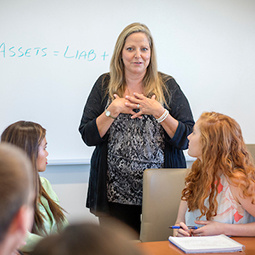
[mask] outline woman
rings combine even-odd
[[[255,187],[255,169],[253,161],[246,148],[240,127],[234,119],[222,114],[212,112],[210,113],[203,113],[196,123],[194,127],[193,133],[188,136],[189,142],[189,146],[188,155],[198,158],[193,164],[190,172],[186,178],[186,186],[183,191],[176,224],[182,227],[173,234],[179,236],[202,235],[212,235],[223,234],[235,236],[255,236],[255,205],[254,201],[255,195],[254,191]],[[188,226],[194,225],[199,228],[195,230],[189,230]]]
[[[89,146],[97,146],[92,156],[87,205],[93,213],[99,217],[101,223],[104,219],[105,214],[115,217],[125,222],[139,233],[140,229],[140,219],[142,199],[142,183],[143,171],[148,168],[177,167],[187,167],[182,150],[187,148],[187,136],[191,131],[194,123],[189,103],[178,85],[172,77],[158,72],[154,44],[150,31],[144,24],[134,23],[126,27],[119,36],[116,43],[110,66],[110,73],[104,74],[97,80],[90,94],[85,106],[79,129],[83,140]]]
[[[36,174],[36,187],[37,199],[35,200],[34,211],[35,209],[34,222],[32,232],[28,234],[25,245],[21,249],[21,251],[26,252],[32,251],[36,243],[48,234],[60,231],[66,223],[66,219],[64,215],[63,210],[59,205],[58,197],[53,190],[48,180],[44,177],[40,177],[38,172],[44,172],[46,169],[48,153],[46,149],[47,145],[46,136],[46,130],[40,125],[33,122],[23,121],[19,121],[12,124],[5,129],[1,136],[1,141],[11,143],[25,150],[32,162],[33,168]]]

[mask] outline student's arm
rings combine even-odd
[[[188,208],[187,203],[186,201],[181,200],[179,207],[179,208],[175,225],[183,227],[182,228],[177,230],[175,229],[174,228],[173,235],[174,236],[190,236],[190,231],[187,227],[185,223],[185,214]]]
[[[187,203],[186,201],[181,200],[179,207],[176,221],[175,225],[179,225],[181,221],[182,222],[185,222],[185,214],[188,208]]]

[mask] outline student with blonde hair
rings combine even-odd
[[[207,112],[202,114],[196,123],[192,133],[188,136],[189,142],[188,155],[198,158],[193,164],[191,170],[186,178],[186,186],[183,191],[176,224],[182,227],[174,233],[178,236],[203,235],[211,235],[224,234],[234,236],[255,236],[255,168],[253,160],[246,148],[240,127],[235,120],[225,115],[214,112]],[[186,226],[198,226],[197,230],[191,230]]]
[[[30,252],[38,241],[43,237],[48,235],[48,234],[61,231],[64,226],[67,222],[62,208],[60,207],[58,198],[56,194],[53,190],[49,181],[45,177],[40,177],[38,172],[42,172],[46,170],[48,152],[47,151],[46,130],[38,123],[27,121],[19,121],[12,124],[5,129],[1,136],[1,141],[7,142],[15,145],[23,149],[31,160],[36,178],[36,198],[34,206],[35,213],[34,218],[34,222],[32,232],[28,234],[25,245],[20,249],[24,252]]]
[[[0,143],[0,255],[8,255],[17,253],[17,249],[23,244],[26,237],[27,231],[31,229],[33,222],[34,214],[33,206],[35,197],[33,169],[30,161],[24,152],[17,147],[6,143]]]

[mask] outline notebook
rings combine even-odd
[[[170,242],[186,253],[202,253],[231,252],[242,251],[245,247],[241,244],[237,242],[229,237],[223,234],[219,235],[213,236],[205,236],[197,237],[199,236],[187,237],[174,237],[170,236],[169,239]]]

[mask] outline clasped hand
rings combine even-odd
[[[117,95],[114,95],[115,99],[115,103],[119,105],[120,111],[122,113],[127,113],[132,115],[132,119],[138,118],[142,118],[142,114],[152,115],[156,116],[158,112],[162,112],[162,105],[156,100],[156,96],[154,94],[151,98],[145,97],[143,94],[135,93],[134,92],[133,96],[126,96],[125,98],[121,98]],[[141,111],[136,112],[132,110],[138,109]]]

